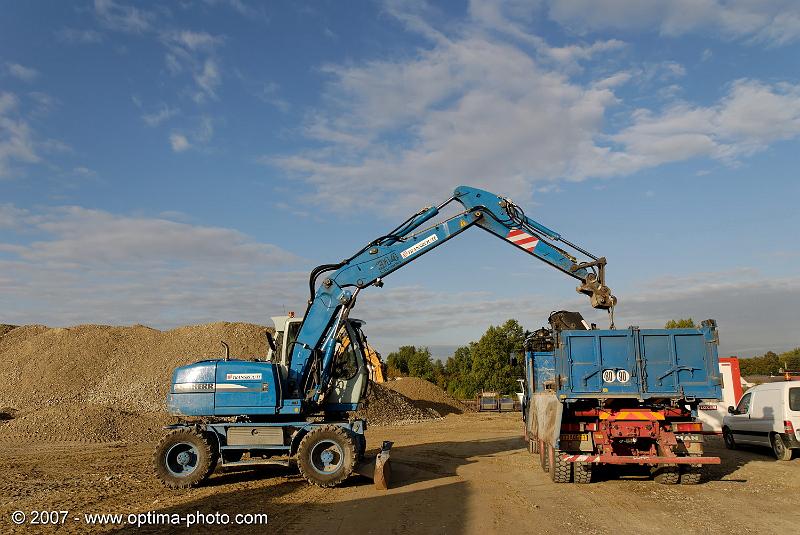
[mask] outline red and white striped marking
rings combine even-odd
[[[523,248],[529,252],[533,252],[539,240],[530,234],[518,229],[514,229],[509,231],[506,239],[512,243]]]
[[[561,457],[563,461],[570,462],[599,462],[601,456],[597,455],[572,455],[562,454]]]

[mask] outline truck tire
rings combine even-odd
[[[317,486],[327,488],[333,487],[341,483],[353,472],[358,456],[356,442],[351,432],[337,425],[326,425],[311,430],[304,436],[299,445],[296,455],[297,466],[302,476],[310,483]]]
[[[539,452],[539,444],[538,440],[528,439],[527,440],[528,452],[532,454],[538,454]]]
[[[548,448],[550,453],[549,460],[550,460],[552,481],[556,483],[570,483],[572,479],[572,473],[573,463],[562,460],[560,456],[561,451],[551,447]]]
[[[669,485],[679,484],[680,478],[680,472],[678,466],[658,466],[653,470],[654,477],[654,481],[660,484]]]
[[[161,439],[155,449],[153,460],[155,475],[165,486],[176,489],[196,487],[208,478],[215,468],[218,455],[211,446],[210,442],[202,433],[190,428],[179,428],[171,431]]]
[[[731,431],[729,428],[725,427],[722,432],[723,438],[724,443],[727,449],[732,450],[736,449],[736,445],[735,440]]]
[[[573,479],[575,483],[582,484],[587,484],[591,482],[594,464],[586,462],[575,462],[573,469]]]
[[[549,473],[549,463],[548,450],[549,446],[541,440],[538,440],[538,448],[541,468],[545,473]]]
[[[680,483],[684,485],[695,485],[700,483],[702,479],[703,475],[702,465],[693,466],[689,465],[684,465],[684,467],[681,471],[680,479]]]
[[[782,435],[779,433],[773,433],[771,439],[772,446],[773,452],[777,460],[782,461],[787,461],[791,460],[792,456],[792,449],[787,447]]]

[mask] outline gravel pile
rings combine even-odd
[[[414,377],[405,377],[384,383],[385,386],[409,398],[416,407],[425,411],[432,411],[441,417],[450,414],[461,414],[473,410],[451,396],[441,388],[426,380]]]
[[[399,425],[433,419],[441,416],[434,411],[426,410],[417,407],[412,400],[400,393],[379,383],[371,383],[366,407],[354,413],[355,417],[367,419],[368,425],[374,426],[389,425]]]
[[[0,420],[0,434],[39,434],[43,437],[74,440],[115,440],[136,438],[149,440],[147,430],[160,427],[167,418],[164,407],[173,368],[202,359],[222,357],[221,339],[230,344],[232,358],[260,357],[267,353],[263,326],[241,323],[213,323],[162,331],[143,326],[121,327],[82,325],[69,328],[50,328],[39,325],[22,326],[0,332],[0,384],[0,406],[8,417]]]

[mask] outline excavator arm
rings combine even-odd
[[[325,264],[312,270],[309,281],[311,298],[297,340],[290,349],[289,388],[293,395],[312,403],[320,403],[331,383],[331,368],[335,355],[337,333],[354,305],[359,291],[371,285],[382,286],[384,277],[464,232],[471,227],[478,226],[579,281],[578,291],[588,295],[594,308],[612,311],[617,300],[605,284],[605,258],[595,256],[562,238],[558,233],[527,217],[521,209],[509,199],[475,188],[460,185],[449,200],[436,207],[428,207],[413,215],[390,233],[372,241],[354,255],[338,264]],[[422,230],[416,230],[438,215],[443,208],[452,202],[458,202],[465,208],[461,213]],[[587,259],[580,261],[564,249],[568,248]],[[331,273],[317,286],[317,280],[323,273]],[[557,246],[555,242],[563,244],[564,248]]]

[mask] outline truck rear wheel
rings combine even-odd
[[[357,446],[353,437],[346,429],[336,425],[328,425],[314,428],[305,435],[299,444],[296,456],[297,465],[301,474],[308,482],[317,486],[327,488],[336,486],[350,476],[354,469],[357,457]]]
[[[702,479],[703,473],[702,469],[702,465],[694,466],[689,465],[684,468],[680,476],[680,483],[684,485],[694,485],[700,483]]]
[[[678,484],[680,480],[680,472],[678,466],[658,466],[653,470],[654,477],[654,481],[661,484],[670,485]]]
[[[551,452],[549,457],[551,469],[551,474],[553,482],[558,483],[569,483],[572,479],[572,467],[573,463],[562,460],[560,455],[561,451],[551,447],[547,449]]]
[[[206,438],[199,432],[190,428],[181,428],[170,431],[156,446],[153,459],[155,475],[164,485],[170,488],[188,488],[197,486],[207,479],[216,467],[217,455]]]
[[[528,439],[527,438],[528,451],[529,453],[534,454],[538,454],[539,452],[539,444],[538,440]]]
[[[594,464],[586,462],[575,462],[573,469],[573,477],[575,483],[583,484],[587,484],[591,482]]]

